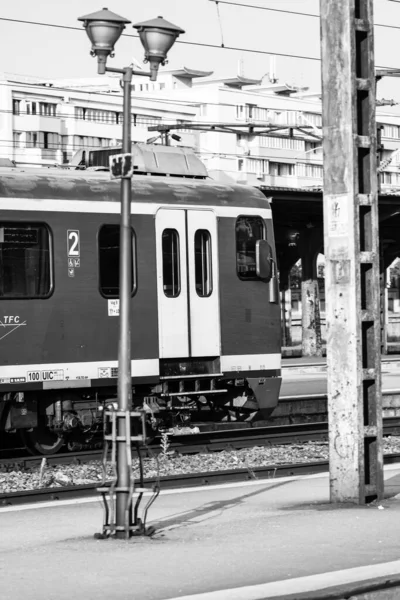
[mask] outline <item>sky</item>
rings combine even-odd
[[[280,83],[287,83],[316,90],[320,90],[320,57],[319,18],[287,13],[292,12],[319,15],[319,0],[231,0],[236,3],[275,9],[288,12],[277,12],[227,4],[222,0],[216,5],[215,0],[148,0],[144,2],[128,0],[72,0],[63,3],[58,0],[15,0],[8,2],[3,0],[0,12],[0,72],[47,78],[92,77],[96,75],[96,61],[89,56],[90,44],[78,18],[107,6],[111,10],[135,23],[161,15],[186,31],[180,38],[184,42],[218,45],[218,48],[206,48],[199,45],[176,43],[170,52],[168,68],[186,67],[214,72],[216,76],[234,76],[238,71],[239,61],[244,76],[260,78],[270,70],[269,53],[276,56],[276,74]],[[400,54],[398,50],[400,39],[400,0],[374,0],[375,22],[375,62],[377,66],[400,67]],[[132,57],[141,62],[143,58],[143,50],[139,40],[125,35],[116,45],[116,57],[108,62],[109,66],[122,67],[130,64]],[[400,103],[400,79],[386,78],[379,83],[378,97],[392,98]],[[77,30],[19,23],[3,19],[21,20],[77,28]],[[221,44],[244,49],[239,51],[221,48]],[[314,59],[310,60],[280,56],[289,54]],[[124,33],[136,33],[130,24]],[[389,25],[398,29],[380,26]],[[400,112],[400,106],[393,112]]]

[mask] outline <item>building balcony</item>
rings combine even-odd
[[[322,187],[322,179],[320,178],[293,176],[284,176],[243,172],[237,172],[236,181],[239,183],[243,183],[248,185],[252,185],[256,187],[263,186],[284,188],[305,189],[315,187]]]
[[[13,115],[13,129],[17,131],[36,132],[40,131],[54,133],[61,133],[61,120],[54,117],[48,117],[40,115]]]
[[[16,147],[13,152],[13,158],[18,166],[27,165],[47,166],[62,163],[62,151],[59,149],[33,148],[20,148]]]
[[[62,121],[61,130],[61,135],[68,135],[84,137],[94,137],[114,139],[118,139],[122,137],[122,124],[106,123],[71,118]]]

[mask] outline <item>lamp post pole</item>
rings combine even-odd
[[[119,346],[118,353],[118,405],[119,411],[131,411],[132,401],[131,368],[131,328],[130,299],[132,287],[132,240],[130,219],[131,207],[131,177],[121,177],[121,210],[120,233],[120,257],[119,272],[120,294]],[[117,430],[119,440],[117,446],[117,465],[118,487],[126,490],[116,494],[116,526],[125,524],[125,512],[127,507],[128,493],[131,475],[128,463],[125,444],[126,430],[126,422],[124,416],[118,416],[117,421]],[[123,124],[122,153],[131,153],[131,91],[132,69],[128,67],[123,70]],[[125,533],[117,529],[116,537],[125,537]]]
[[[129,528],[132,519],[127,518],[130,485],[132,475],[128,458],[131,440],[127,438],[127,418],[132,407],[131,358],[131,320],[132,262],[131,203],[131,185],[132,170],[129,174],[125,171],[121,172],[121,205],[119,265],[119,294],[120,302],[118,364],[117,460],[117,473],[115,519],[115,538],[128,538],[132,534]],[[123,122],[122,155],[131,155],[131,84],[133,75],[150,77],[152,81],[156,81],[159,66],[165,64],[167,53],[179,35],[184,31],[161,17],[134,25],[138,31],[140,39],[145,50],[145,62],[149,62],[150,72],[136,71],[129,67],[121,69],[106,66],[108,56],[113,56],[115,44],[125,27],[130,21],[105,9],[80,18],[92,44],[91,54],[97,57],[99,74],[110,72],[122,74],[123,92]]]

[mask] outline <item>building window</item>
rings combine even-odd
[[[305,141],[291,138],[287,137],[271,136],[259,136],[259,145],[263,147],[292,150],[301,151],[305,151]]]
[[[242,105],[237,105],[236,108],[236,118],[238,119],[242,119],[244,118],[245,110],[244,106]]]
[[[282,163],[270,162],[270,175],[275,176],[283,176],[281,177],[294,176],[295,174],[295,166],[294,164]]]
[[[103,225],[100,229],[98,236],[99,260],[99,285],[101,294],[107,298],[115,298],[119,297],[119,271],[120,229],[120,225]],[[137,286],[136,265],[136,237],[132,228],[131,235],[132,284],[131,289],[132,297],[136,291]]]
[[[172,298],[179,297],[181,285],[180,282],[180,271],[179,248],[179,235],[176,229],[165,229],[162,234],[162,249],[163,271],[163,288],[165,296]]]
[[[36,115],[37,113],[37,103],[35,102],[27,102],[26,105],[26,114],[31,115],[29,114]]]
[[[382,137],[384,137],[398,139],[400,138],[400,132],[399,134],[400,129],[399,126],[395,125],[384,124],[382,127]]]
[[[317,113],[313,113],[305,112],[304,115],[305,119],[311,124],[317,127],[322,127],[322,115]]]
[[[322,179],[323,175],[323,169],[322,165],[318,165],[305,163],[297,163],[297,175],[303,177],[310,177],[320,179]]]
[[[268,159],[264,159],[246,158],[246,164],[247,172],[252,173],[256,173],[257,177],[261,177],[269,173],[269,163]]]
[[[56,111],[57,105],[53,103],[41,102],[39,104],[39,114],[43,116],[47,116],[54,117],[56,116]]]
[[[22,146],[22,132],[14,131],[13,134],[13,142],[14,148],[21,148]]]
[[[195,285],[198,296],[203,297],[207,297],[211,295],[213,287],[212,284],[212,255],[211,236],[208,230],[197,230],[194,239],[195,265]]]
[[[256,242],[265,238],[265,230],[264,223],[261,217],[255,216],[240,216],[236,222],[236,261],[238,277],[242,280],[254,280],[258,279],[256,272]]]
[[[85,120],[86,116],[86,108],[82,107],[75,107],[75,116],[78,120],[79,119]]]
[[[42,147],[45,149],[51,149],[55,150],[58,148],[59,144],[59,135],[55,133],[47,132],[40,132],[43,137]]]
[[[38,135],[38,133],[36,132],[26,132],[26,135],[27,147],[35,148],[39,146]]]
[[[381,174],[380,172],[381,179],[381,183],[384,184],[388,185],[392,184],[392,175],[396,175],[394,173],[388,172],[382,172]]]
[[[45,298],[49,296],[52,290],[52,270],[51,239],[48,227],[44,224],[13,222],[0,222],[0,298]]]
[[[13,114],[16,115],[20,115],[20,105],[21,101],[17,99],[13,99],[12,104],[13,102]]]

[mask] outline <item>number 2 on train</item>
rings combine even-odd
[[[80,257],[80,239],[79,230],[67,230],[67,239],[68,257]]]

